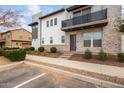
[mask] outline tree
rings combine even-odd
[[[15,11],[11,9],[4,8],[0,7],[0,28],[2,29],[7,28],[20,26],[20,21],[18,20],[22,17],[24,16],[22,15],[21,14],[21,13],[17,11]]]

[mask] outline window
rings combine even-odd
[[[57,18],[55,18],[54,21],[54,25],[57,25]]]
[[[49,27],[49,21],[47,21],[46,24],[47,27]]]
[[[51,19],[50,22],[50,26],[53,26],[53,19]]]
[[[18,43],[15,44],[18,46]]]
[[[38,25],[34,25],[33,27],[32,25],[32,39],[37,39],[38,37]]]
[[[23,39],[23,34],[20,34],[19,37],[19,39]]]
[[[50,44],[54,43],[53,42],[53,38],[51,36],[50,38]]]
[[[81,16],[81,11],[78,11],[73,13],[73,17],[76,17]]]
[[[93,35],[93,47],[101,47],[101,45],[102,33],[100,32],[94,32]]]
[[[65,43],[65,36],[61,36],[61,43]]]
[[[84,33],[83,36],[84,43],[84,47],[101,47],[102,43],[102,32],[93,32],[89,33]]]
[[[28,37],[29,40],[31,40],[31,37]]]
[[[84,33],[83,36],[84,43],[84,47],[91,47],[91,33]]]
[[[44,44],[44,38],[42,38],[42,44]]]
[[[91,13],[91,8],[87,8],[87,9],[82,10],[82,15],[88,14]]]

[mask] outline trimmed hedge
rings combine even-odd
[[[25,60],[26,55],[26,51],[24,49],[20,49],[18,50],[9,50],[5,52],[5,57],[9,58],[11,61],[20,61]]]
[[[107,60],[108,58],[108,54],[103,51],[100,51],[99,54],[99,59],[103,61]]]
[[[86,50],[84,54],[84,58],[87,59],[91,59],[92,57],[92,52],[90,50]]]
[[[30,48],[31,51],[35,51],[35,48],[34,47],[30,47]]]
[[[117,57],[118,55],[118,61],[120,62],[124,62],[124,53],[120,52],[122,53],[118,53]]]
[[[9,50],[20,49],[19,47],[15,47],[11,48],[6,47],[2,49],[7,50]]]
[[[55,47],[51,47],[50,50],[51,53],[56,53],[57,52],[57,48]]]
[[[44,50],[44,47],[40,47],[39,46],[38,51],[43,52],[44,52],[45,48]]]

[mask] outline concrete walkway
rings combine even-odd
[[[52,64],[59,65],[63,66],[77,69],[82,70],[90,71],[92,72],[101,73],[106,75],[113,76],[117,77],[124,78],[124,68],[122,67],[111,66],[98,64],[91,63],[81,62],[69,60],[65,59],[57,58],[44,57],[31,55],[27,55],[26,59],[34,61],[47,63]]]

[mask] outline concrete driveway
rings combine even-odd
[[[51,72],[46,71],[42,69],[31,66],[25,65],[20,65],[16,67],[9,70],[4,71],[0,72],[0,88],[64,88],[62,87],[67,88],[87,88],[92,87],[90,88],[96,87],[95,84],[94,84],[87,82],[74,78],[69,77],[59,74]]]

